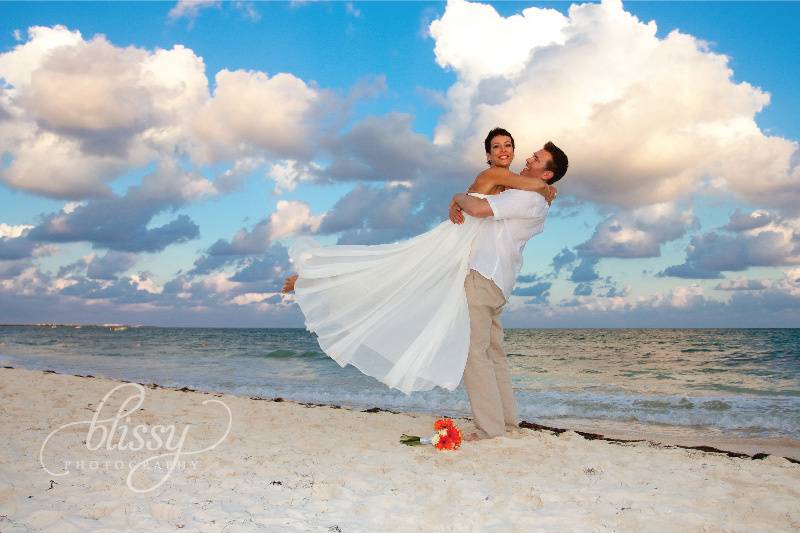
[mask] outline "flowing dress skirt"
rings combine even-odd
[[[295,286],[295,298],[305,317],[306,328],[317,335],[321,349],[342,367],[351,364],[367,375],[407,394],[439,387],[452,391],[460,384],[467,358],[470,336],[469,315],[464,286],[472,244],[484,219],[474,218],[464,213],[465,223],[457,225],[447,220],[430,231],[405,241],[378,245],[339,245],[322,247],[311,238],[299,237],[290,249],[289,254],[299,276]]]

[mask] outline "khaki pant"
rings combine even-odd
[[[494,437],[504,435],[506,428],[518,428],[517,410],[512,388],[509,367],[506,355],[503,349],[503,329],[500,320],[502,309],[506,302],[503,293],[497,285],[474,270],[470,270],[465,280],[465,287],[470,317],[470,347],[463,379],[476,425],[482,437]]]

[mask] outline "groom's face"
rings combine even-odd
[[[547,165],[552,159],[551,154],[543,148],[533,153],[529,158],[526,159],[526,165],[519,174],[522,175],[549,180],[553,175],[552,171],[546,170]]]

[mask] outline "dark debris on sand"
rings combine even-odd
[[[744,453],[728,451],[709,446],[692,446],[663,444],[650,441],[643,439],[623,439],[606,437],[601,434],[579,431],[575,432],[587,440],[602,440],[617,444],[621,444],[645,442],[655,447],[668,448],[677,448],[695,450],[711,453],[719,453],[724,454],[729,457],[742,458],[748,458],[752,460],[762,460],[771,455],[766,453],[757,453],[752,456]],[[558,435],[570,430],[523,421],[519,423],[519,427],[539,431],[545,431]],[[800,464],[799,460],[788,457],[783,458],[795,464]]]

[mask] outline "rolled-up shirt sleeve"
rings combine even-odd
[[[547,209],[547,203],[541,195],[535,192],[511,189],[496,195],[491,195],[486,198],[492,210],[494,220],[517,218],[535,218],[543,216]]]

